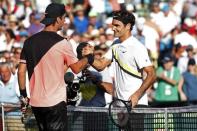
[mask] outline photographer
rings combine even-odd
[[[106,92],[108,92],[110,95],[112,91],[112,80],[109,74],[109,72],[108,68],[100,72],[99,72],[92,67],[88,65],[87,64],[87,68],[84,69],[81,73],[82,76],[80,81],[80,90],[82,94],[82,99],[79,105],[82,106],[89,106],[100,107],[104,107],[106,106],[105,93]],[[77,55],[78,59],[82,59],[84,57],[83,52],[88,48],[93,48],[91,45],[85,42],[83,42],[79,44],[77,48]]]
[[[80,80],[80,91],[82,94],[82,99],[80,102],[79,106],[98,107],[105,107],[106,105],[105,92],[107,92],[110,94],[112,94],[113,87],[112,86],[112,79],[109,74],[110,74],[108,68],[100,72],[99,72],[89,65],[87,65],[87,66],[83,71],[82,69]],[[86,130],[93,130],[104,131],[108,130],[107,124],[106,124],[108,119],[107,116],[107,114],[103,112],[98,112],[96,113],[90,113],[84,114],[83,119],[84,124],[85,122],[83,129]],[[79,44],[77,48],[77,55],[78,59],[82,59],[86,53],[86,50],[93,48],[91,45],[85,42],[83,42]],[[95,123],[94,121],[100,121],[99,123]],[[98,55],[97,55],[93,57],[98,57]],[[97,117],[98,115],[103,117]],[[107,126],[102,126],[105,125]]]

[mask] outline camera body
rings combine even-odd
[[[83,83],[91,82],[92,81],[88,78],[87,73],[88,69],[84,69],[83,71],[82,69],[82,72],[81,76],[77,76],[77,78],[74,78],[74,74],[70,72],[67,72],[64,76],[64,80],[67,85],[66,90],[67,88],[67,103],[68,105],[72,105],[75,106],[77,102],[80,98],[80,84]]]
[[[79,83],[75,83],[71,82],[69,83],[67,83],[67,100],[68,104],[70,102],[76,102],[79,98],[79,94],[78,96],[80,88],[80,87]]]

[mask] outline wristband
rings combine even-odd
[[[93,64],[94,60],[94,55],[93,54],[90,54],[86,55],[86,56],[88,60],[88,62],[91,66]]]
[[[20,88],[20,95],[22,95],[25,99],[27,96],[26,89],[21,90]]]

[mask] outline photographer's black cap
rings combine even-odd
[[[66,13],[64,4],[54,3],[52,3],[48,5],[45,11],[45,18],[40,22],[46,25],[48,25],[54,23],[56,20],[56,18],[62,16]]]
[[[77,47],[76,52],[77,50],[77,58],[79,59],[83,58],[82,53],[83,48],[87,46],[89,44],[86,42],[81,42]]]

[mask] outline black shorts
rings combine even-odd
[[[35,116],[39,129],[39,131],[67,131],[67,110],[66,103],[63,101],[56,105],[49,107],[32,107],[33,112]]]

